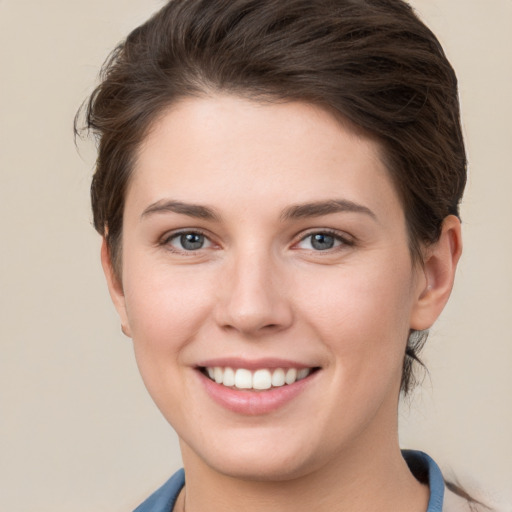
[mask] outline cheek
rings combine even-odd
[[[207,317],[214,291],[211,279],[204,279],[200,271],[192,272],[188,269],[173,268],[150,261],[143,261],[125,267],[130,270],[126,273],[125,288],[126,310],[136,348],[155,352],[155,356],[164,352],[170,353],[178,351],[188,342]]]
[[[125,293],[127,314],[132,334],[135,357],[141,376],[148,391],[156,404],[170,423],[174,425],[190,414],[184,406],[193,402],[187,382],[188,377],[186,360],[189,349],[198,331],[208,325],[213,294],[214,290],[209,279],[204,279],[200,272],[193,273],[174,267],[171,272],[167,265],[159,265],[153,261],[147,263],[142,259],[135,262],[127,261],[126,266]]]
[[[326,400],[319,402],[315,415],[324,421],[327,436],[332,435],[332,442],[336,443],[342,432],[347,436],[356,435],[354,430],[367,423],[381,410],[390,411],[390,419],[395,417],[395,408],[401,378],[405,346],[409,331],[409,313],[412,302],[410,265],[407,259],[401,270],[388,266],[365,266],[365,271],[362,275],[353,268],[338,272],[336,278],[325,279],[325,286],[311,295],[311,300],[303,305],[303,317],[308,324],[308,328],[320,341],[330,354],[327,372],[333,385],[325,389]],[[325,403],[336,405],[330,408]],[[346,411],[350,411],[349,419]]]
[[[302,307],[307,321],[318,331],[332,353],[340,363],[357,371],[368,370],[383,366],[385,362],[395,368],[401,368],[404,349],[409,330],[409,320],[413,299],[411,283],[412,277],[409,260],[404,258],[402,264],[390,258],[387,265],[383,259],[374,265],[360,265],[364,271],[359,271],[355,266],[338,269],[323,280],[311,279],[308,287],[309,293],[298,292],[297,296],[309,297]],[[324,286],[318,287],[318,282],[322,282]]]

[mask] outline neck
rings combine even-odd
[[[258,481],[243,479],[220,473],[206,464],[182,441],[182,450],[186,473],[186,489],[183,496],[187,512],[200,512],[206,510],[210,512],[259,512],[267,508],[275,512],[333,512],[351,511],[378,512],[391,509],[395,512],[425,512],[428,502],[428,488],[418,482],[410,472],[402,456],[396,439],[394,443],[386,443],[379,448],[369,445],[358,450],[347,451],[316,470],[280,481]]]

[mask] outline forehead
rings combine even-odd
[[[207,97],[182,99],[164,112],[154,124],[139,148],[127,200],[136,198],[144,202],[158,200],[165,192],[179,200],[208,202],[231,201],[244,195],[246,200],[260,201],[272,199],[276,205],[288,201],[301,202],[329,198],[337,194],[349,200],[367,200],[376,205],[396,196],[389,174],[381,158],[379,144],[320,107],[305,102],[257,102],[229,95],[216,95]]]

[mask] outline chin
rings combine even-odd
[[[297,453],[291,458],[282,458],[278,456],[268,457],[257,456],[251,457],[246,457],[239,455],[231,460],[229,459],[212,461],[210,467],[216,471],[229,477],[247,481],[274,482],[280,482],[292,480],[299,478],[311,471],[311,465],[306,461],[297,459]]]
[[[296,479],[312,471],[316,465],[315,456],[306,449],[306,443],[286,442],[282,440],[267,439],[254,433],[247,436],[251,439],[239,443],[234,440],[218,440],[214,443],[208,444],[205,439],[196,451],[193,446],[188,445],[184,453],[184,460],[185,464],[188,457],[199,459],[212,470],[223,475],[238,479],[252,481],[284,481]],[[210,447],[205,450],[205,446]]]

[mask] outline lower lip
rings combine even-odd
[[[316,371],[305,378],[295,382],[295,383],[263,391],[239,390],[226,387],[211,380],[198,370],[198,373],[202,383],[210,397],[218,404],[226,409],[236,413],[253,416],[267,414],[272,412],[284,406],[302,393],[305,389],[314,379],[319,372]]]

